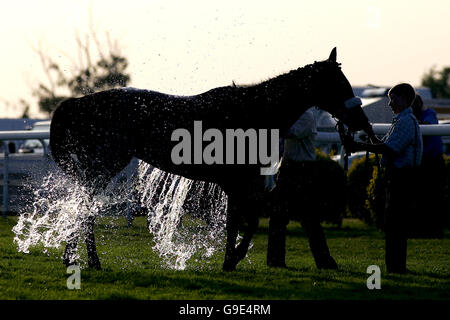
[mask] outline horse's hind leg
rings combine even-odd
[[[95,218],[94,216],[89,216],[86,220],[81,222],[81,227],[85,234],[85,239],[88,257],[88,265],[90,268],[101,269],[100,261],[97,254],[93,226],[94,226]],[[67,242],[65,250],[63,257],[63,264],[67,266],[71,265],[76,264],[74,256],[78,243],[78,235],[72,234],[69,241]]]
[[[100,270],[101,266],[100,261],[97,254],[94,234],[93,225],[94,227],[95,217],[89,217],[82,225],[82,227],[85,232],[85,239],[88,257],[88,266],[95,269]],[[72,265],[76,263],[74,256],[78,242],[78,237],[74,236],[66,245],[65,251],[63,257],[63,264],[67,266]]]
[[[91,204],[93,201],[94,196],[105,189],[112,178],[122,170],[129,162],[131,158],[127,158],[123,157],[125,158],[115,160],[117,161],[112,165],[110,165],[106,161],[102,167],[102,171],[98,170],[94,173],[89,174],[92,176],[96,176],[96,179],[89,184],[89,188],[91,191],[89,197]],[[89,268],[93,268],[101,271],[101,264],[97,254],[95,237],[94,230],[95,216],[91,215],[86,218],[83,224],[83,229],[85,233],[85,241],[87,250],[88,258],[88,264]]]
[[[95,195],[104,190],[113,177],[121,171],[128,164],[131,159],[131,156],[125,156],[121,158],[117,157],[116,156],[115,161],[109,161],[107,158],[100,162],[98,157],[94,158],[98,161],[92,163],[96,164],[84,170],[85,176],[80,180],[84,186],[85,185],[88,191],[88,201],[87,205],[91,204]],[[85,236],[85,241],[87,249],[88,259],[88,267],[100,270],[101,268],[101,264],[97,254],[94,230],[95,217],[93,215],[89,215],[86,219],[80,223]],[[73,254],[76,249],[78,237],[74,236],[67,244],[63,258],[63,261],[66,266],[76,263],[73,258]],[[88,166],[84,166],[85,169]]]
[[[75,253],[78,241],[78,237],[74,235],[71,236],[71,240],[67,242],[63,256],[63,264],[67,267],[76,263],[74,257],[74,253]]]
[[[63,256],[63,264],[67,267],[76,264],[75,255],[75,253],[77,249],[79,239],[79,232],[75,231],[76,232],[71,233],[68,238]],[[85,229],[85,222],[83,221],[81,216],[77,216],[77,224],[79,224],[81,229]]]

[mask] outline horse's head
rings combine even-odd
[[[313,71],[316,75],[313,80],[314,86],[314,102],[315,106],[328,112],[348,126],[351,131],[365,130],[369,135],[373,134],[372,128],[368,120],[361,107],[361,100],[354,95],[352,87],[340,68],[340,64],[336,63],[336,47],[331,52],[329,59],[320,62],[316,62],[312,65]]]

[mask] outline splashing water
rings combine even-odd
[[[227,202],[225,194],[215,185],[198,182],[178,176],[172,175],[156,169],[142,162],[139,168],[139,176],[141,191],[141,203],[150,210],[148,218],[150,232],[154,235],[154,248],[164,259],[168,267],[181,270],[186,268],[187,261],[196,253],[200,254],[202,258],[209,258],[217,249],[222,249],[225,235],[226,206]],[[189,207],[183,206],[189,191],[193,193]],[[188,213],[186,209],[191,209]]]
[[[224,248],[227,197],[217,185],[201,182],[196,182],[158,170],[143,162],[138,162],[137,175],[127,179],[126,183],[118,184],[112,183],[101,193],[91,198],[84,187],[75,184],[58,170],[54,170],[40,181],[33,189],[33,202],[23,209],[13,230],[15,234],[14,240],[20,252],[28,253],[31,247],[41,245],[45,253],[50,248],[59,248],[63,244],[83,235],[84,224],[90,216],[114,216],[112,208],[122,208],[134,198],[138,198],[140,206],[148,209],[148,229],[153,235],[153,249],[162,257],[166,267],[181,270],[185,269],[189,260],[195,255],[198,260],[205,261],[217,251]],[[79,260],[81,255],[75,250],[72,259]],[[122,217],[126,210],[121,210]]]
[[[108,197],[108,189],[104,192],[94,197],[90,197],[85,187],[76,184],[65,176],[59,171],[53,171],[41,180],[43,183],[28,187],[32,190],[32,199],[31,204],[20,209],[20,213],[18,221],[12,230],[15,234],[14,242],[18,245],[19,252],[29,253],[30,248],[36,246],[41,245],[45,252],[50,248],[59,248],[62,244],[78,238],[83,235],[84,223],[92,216],[96,216],[100,215],[102,209],[124,201],[124,194],[116,192],[117,197]],[[72,259],[75,260],[81,258],[76,250]]]
[[[45,248],[58,248],[64,242],[69,241],[74,238],[80,236],[82,222],[89,211],[85,209],[86,197],[83,188],[69,183],[67,179],[58,179],[53,172],[43,179],[42,186],[33,192],[35,200],[32,205],[32,208],[26,207],[26,212],[21,213],[17,223],[12,230],[15,234],[14,242],[17,243],[19,252],[29,253],[29,248],[40,244]]]

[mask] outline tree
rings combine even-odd
[[[77,97],[96,92],[113,88],[126,86],[130,80],[130,75],[126,73],[128,62],[126,58],[122,56],[118,47],[117,42],[111,42],[108,32],[107,35],[108,44],[106,52],[101,45],[95,33],[91,28],[91,35],[86,34],[84,42],[78,35],[76,37],[79,61],[76,64],[72,59],[73,69],[72,73],[68,75],[48,54],[45,54],[41,47],[35,50],[40,57],[43,68],[47,78],[47,84],[41,83],[36,88],[33,93],[38,99],[39,108],[50,115],[53,112],[60,102],[70,97]],[[97,49],[97,61],[93,63],[94,58],[91,51],[91,39],[93,39]]]
[[[429,72],[425,74],[422,78],[422,85],[430,88],[431,91],[434,98],[450,98],[450,67],[444,67],[441,71],[437,71],[433,66]]]

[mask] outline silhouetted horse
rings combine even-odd
[[[202,120],[203,130],[215,128],[224,133],[226,129],[278,129],[282,137],[305,110],[314,105],[330,112],[354,130],[364,129],[369,135],[373,135],[372,129],[359,104],[355,103],[355,98],[350,84],[336,61],[336,49],[332,50],[329,59],[300,68],[253,86],[235,86],[219,87],[195,96],[175,96],[152,91],[126,88],[109,90],[63,101],[54,113],[51,125],[50,140],[53,158],[62,170],[87,188],[93,196],[105,187],[113,177],[125,167],[134,156],[164,171],[191,179],[217,183],[228,196],[227,237],[223,270],[234,270],[240,260],[244,258],[248,250],[248,246],[258,224],[257,212],[263,203],[261,199],[263,178],[260,174],[261,163],[228,165],[220,164],[174,164],[171,158],[172,148],[178,143],[170,140],[175,129],[185,128],[191,131],[195,120]],[[97,255],[93,229],[94,219],[90,218],[85,227],[89,266],[100,269],[100,262]],[[71,251],[76,247],[77,239],[67,243],[63,262],[71,264]],[[245,221],[246,227],[240,244],[236,246],[237,236]]]

